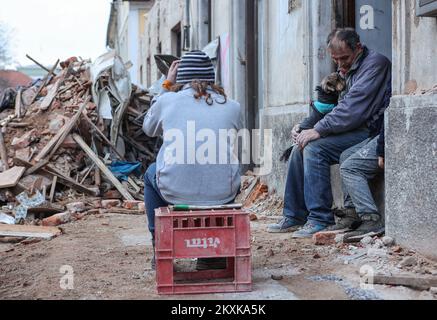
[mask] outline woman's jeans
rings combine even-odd
[[[144,187],[144,195],[145,205],[147,213],[149,231],[151,232],[153,238],[154,240],[155,224],[155,209],[163,207],[167,207],[169,204],[164,199],[161,194],[157,185],[156,176],[156,165],[154,162],[148,169],[144,177],[145,186]]]

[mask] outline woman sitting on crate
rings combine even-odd
[[[145,177],[145,202],[149,226],[154,246],[155,218],[155,209],[172,205],[212,206],[233,203],[240,188],[240,168],[235,149],[238,130],[242,129],[242,115],[239,103],[228,99],[223,89],[215,84],[215,73],[213,65],[209,57],[201,51],[192,51],[171,65],[161,93],[155,101],[145,118],[143,128],[144,132],[151,137],[164,136],[164,142],[157,157],[157,161],[148,168]],[[198,269],[224,268],[223,259],[212,261],[198,261]],[[152,268],[156,259],[152,259]]]

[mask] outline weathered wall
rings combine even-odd
[[[406,94],[406,85],[408,81],[416,81],[419,88],[428,89],[437,84],[437,19],[429,17],[422,18],[416,16],[415,7],[416,1],[402,0],[393,0],[393,68],[394,74],[393,81],[394,95]]]
[[[402,96],[394,97],[387,113],[386,126],[387,134],[386,147],[386,226],[388,235],[394,237],[399,244],[413,248],[430,257],[437,259],[437,175],[437,101],[436,96]]]
[[[395,0],[393,4],[393,81],[394,97],[387,112],[386,121],[386,230],[389,235],[394,237],[399,244],[412,248],[432,258],[437,259],[437,197],[436,193],[437,169],[437,95],[419,96],[402,96],[415,90],[415,82],[418,88],[428,89],[437,84],[437,41],[437,18],[416,18],[415,9],[415,1]]]
[[[261,18],[264,22],[262,32],[261,42],[262,58],[261,65],[264,81],[260,83],[262,94],[261,129],[273,129],[273,170],[271,175],[264,177],[265,181],[282,196],[284,192],[287,166],[279,161],[280,154],[291,145],[291,131],[294,125],[300,122],[308,114],[308,108],[315,86],[319,84],[321,78],[329,74],[332,70],[330,59],[326,51],[326,39],[331,29],[332,15],[331,5],[330,1],[311,0],[303,1],[299,0],[294,2],[294,6],[289,9],[287,0],[265,2]]]

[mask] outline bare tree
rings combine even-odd
[[[5,68],[9,65],[13,63],[13,59],[11,56],[10,48],[11,38],[11,31],[7,25],[0,21],[0,70]]]

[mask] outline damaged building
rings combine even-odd
[[[206,48],[211,58],[219,61],[219,82],[233,98],[244,106],[246,127],[250,129],[271,129],[273,133],[273,172],[262,178],[272,192],[283,195],[286,165],[279,161],[281,151],[286,149],[292,127],[307,115],[309,103],[315,94],[313,90],[325,75],[333,71],[334,67],[327,52],[326,38],[334,27],[355,27],[365,45],[392,59],[394,96],[387,114],[387,164],[385,182],[377,181],[374,188],[377,201],[385,209],[387,233],[402,243],[436,259],[436,199],[435,191],[436,172],[435,141],[436,117],[435,98],[437,79],[437,50],[436,1],[385,0],[381,1],[346,0],[282,0],[274,1],[252,0],[241,1],[221,0],[157,0],[153,1],[114,1],[108,32],[108,45],[116,49],[134,64],[133,70],[141,86],[148,88],[162,76],[154,62],[154,54],[169,54],[180,56],[189,50]],[[333,167],[332,174],[336,203],[341,205],[342,199],[337,168]],[[134,46],[126,43],[135,42]]]

